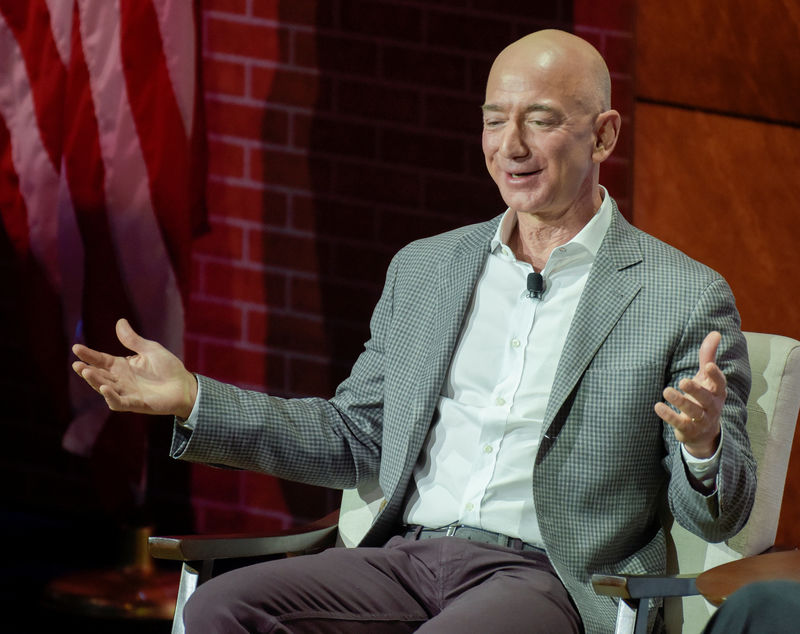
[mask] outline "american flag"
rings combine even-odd
[[[0,209],[3,225],[17,257],[41,273],[28,280],[56,298],[57,314],[46,316],[63,335],[58,339],[67,347],[79,340],[94,348],[123,353],[113,334],[115,319],[126,315],[144,336],[158,340],[180,356],[183,348],[184,303],[188,290],[191,239],[203,223],[205,160],[199,66],[198,0],[0,0]],[[68,381],[72,416],[62,441],[74,453],[89,454],[107,416],[104,404],[64,367],[64,381]],[[67,360],[63,350],[51,358]]]

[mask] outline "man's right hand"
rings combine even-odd
[[[197,381],[194,375],[187,371],[180,359],[157,342],[144,339],[136,333],[125,319],[120,319],[116,326],[117,337],[124,346],[136,354],[126,357],[118,357],[96,351],[80,344],[75,344],[72,349],[79,360],[72,364],[74,371],[103,396],[109,408],[115,411],[126,411],[150,414],[166,414],[186,418],[190,415],[197,395]]]

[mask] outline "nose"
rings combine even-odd
[[[520,123],[511,121],[504,129],[500,147],[500,152],[505,158],[514,159],[522,159],[527,157],[530,153],[530,149],[525,140],[524,135],[524,131]]]

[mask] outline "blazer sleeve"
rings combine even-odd
[[[371,335],[348,377],[338,388],[334,397],[329,400],[318,398],[284,399],[222,383],[203,376],[197,378],[202,383],[197,422],[192,431],[176,423],[170,455],[178,459],[268,473],[283,478],[327,487],[348,488],[377,475],[380,458],[383,418],[385,345],[392,318],[393,290],[397,266],[395,257],[388,269],[386,283],[370,322]]]
[[[756,481],[756,468],[745,426],[747,417],[746,405],[751,381],[746,342],[740,328],[740,321],[731,290],[723,279],[718,278],[706,286],[688,320],[673,356],[667,384],[676,387],[681,379],[694,376],[698,369],[698,351],[703,338],[714,329],[722,334],[716,362],[727,378],[727,396],[721,415],[723,438],[715,493],[706,496],[692,488],[681,454],[680,447],[670,426],[664,423],[664,438],[668,453],[665,464],[670,472],[668,495],[670,508],[675,518],[683,527],[709,541],[718,542],[729,538],[741,529],[747,520],[754,500]]]

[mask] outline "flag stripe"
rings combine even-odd
[[[156,13],[151,3],[134,0],[121,0],[121,41],[122,61],[131,110],[148,173],[153,207],[159,222],[171,261],[179,279],[188,279],[189,265],[188,251],[183,246],[191,239],[188,201],[190,156],[188,141],[168,70],[162,46],[141,47],[139,37],[151,42],[160,41],[161,34]]]
[[[50,25],[49,12],[44,0],[31,0],[22,3],[17,0],[3,0],[0,4],[0,12],[11,30],[20,49],[22,60],[25,66],[33,95],[33,100],[39,130],[54,170],[58,170],[61,156],[62,122],[62,114],[61,105],[66,75],[65,68],[59,55]]]
[[[56,289],[60,288],[60,277],[56,244],[56,226],[50,217],[57,201],[58,189],[58,175],[40,134],[32,86],[29,80],[21,50],[3,11],[0,15],[0,58],[6,62],[0,69],[0,114],[4,119],[9,133],[10,155],[20,194],[25,202],[25,212],[28,238],[23,241],[21,224],[17,214],[10,232],[18,246],[28,248],[40,264],[50,284]]]
[[[84,249],[83,322],[83,336],[88,345],[106,351],[122,354],[128,354],[117,341],[107,315],[134,315],[126,294],[111,235],[104,193],[105,169],[100,150],[98,126],[91,94],[88,71],[81,44],[81,19],[76,6],[73,22],[71,56],[69,72],[70,80],[65,96],[64,107],[65,120],[70,121],[72,125],[65,131],[64,162],[68,184]]]
[[[0,114],[0,210],[2,210],[2,220],[7,234],[17,254],[21,256],[27,256],[30,245],[25,202],[19,189],[19,177],[13,164],[12,155],[11,136],[1,112]]]

